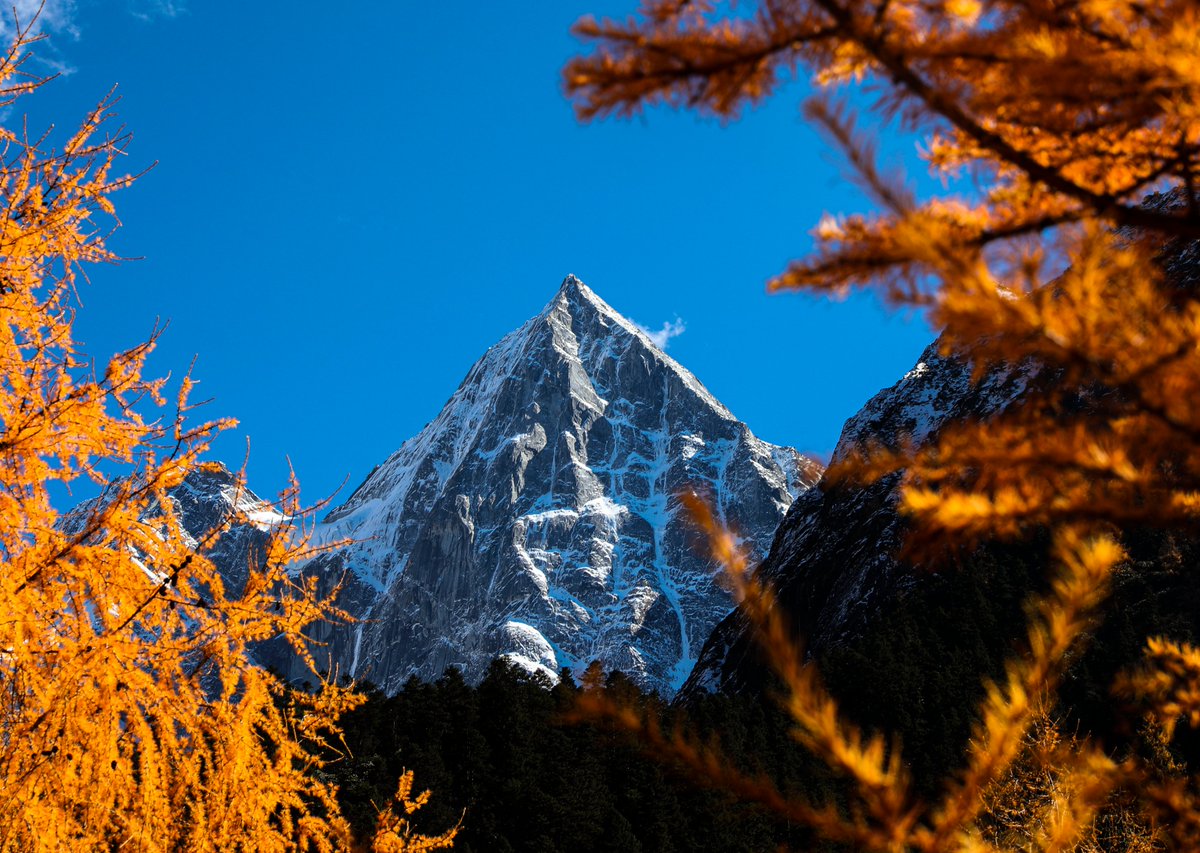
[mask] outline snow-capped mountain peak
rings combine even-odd
[[[392,691],[412,675],[437,678],[451,664],[477,679],[496,655],[553,678],[562,666],[582,668],[595,659],[669,695],[684,681],[708,633],[733,605],[712,576],[712,566],[690,546],[693,534],[676,497],[685,488],[709,494],[719,515],[740,531],[749,547],[761,555],[793,498],[812,484],[820,469],[795,451],[761,442],[643,330],[624,317],[575,277],[569,275],[543,311],[487,350],[435,418],[373,471],[344,504],[333,510],[315,532],[319,541],[355,540],[303,566],[332,584],[345,576],[342,606],[364,621],[350,627],[329,626],[317,632],[333,667]],[[288,660],[268,661],[287,673]]]

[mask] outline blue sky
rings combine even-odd
[[[120,85],[120,119],[134,132],[128,169],[159,165],[115,200],[124,225],[109,245],[137,261],[90,271],[76,334],[98,358],[144,338],[158,317],[171,322],[151,365],[159,372],[182,373],[195,355],[199,395],[214,398],[205,415],[238,417],[242,426],[218,442],[215,456],[239,465],[250,437],[250,486],[266,496],[284,486],[289,455],[311,500],[331,493],[346,479],[343,497],[381,460],[430,421],[486,347],[542,309],[567,273],[575,273],[622,313],[655,330],[679,319],[686,330],[669,341],[669,350],[763,439],[828,455],[846,417],[909,369],[933,335],[921,319],[892,314],[868,297],[831,302],[800,295],[766,296],[763,282],[810,247],[809,231],[824,212],[865,210],[868,202],[847,182],[844,161],[800,119],[801,83],[729,126],[667,111],[581,126],[561,93],[560,68],[580,48],[567,30],[586,11],[625,15],[636,2],[479,4],[224,2],[220,0],[48,0],[50,40],[40,54],[69,72],[28,102],[32,123],[70,126],[114,84]]]

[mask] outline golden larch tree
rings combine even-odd
[[[898,746],[845,725],[764,589],[700,505],[695,509],[779,673],[792,690],[788,704],[799,739],[851,782],[856,795],[840,806],[794,802],[763,781],[742,779],[709,752],[633,717],[594,692],[586,701],[734,789],[855,848],[878,850],[992,850],[999,841],[985,829],[1020,758],[1032,751],[1053,782],[1027,815],[1026,849],[1067,850],[1087,845],[1096,812],[1119,796],[1135,801],[1151,849],[1200,850],[1200,786],[1183,768],[1153,767],[1133,755],[1115,758],[1090,740],[1030,733],[1052,705],[1054,685],[1096,618],[1121,552],[1120,525],[1191,525],[1200,513],[1200,299],[1185,273],[1192,242],[1200,240],[1200,7],[1186,0],[765,0],[735,4],[693,0],[649,0],[627,21],[582,19],[574,31],[594,48],[565,69],[565,85],[584,120],[664,103],[728,119],[769,97],[780,83],[803,72],[815,86],[805,111],[847,155],[880,213],[826,216],[815,228],[816,249],[771,280],[770,289],[841,293],[853,288],[875,288],[897,305],[921,308],[941,331],[942,350],[970,363],[977,378],[1000,365],[1037,364],[1041,378],[1017,405],[982,423],[955,423],[921,446],[862,448],[828,472],[833,481],[902,473],[901,508],[915,522],[910,554],[920,559],[989,539],[1053,529],[1059,579],[1032,608],[1027,651],[988,692],[962,775],[948,781],[942,801],[928,805],[913,798]],[[1151,638],[1144,666],[1113,687],[1126,700],[1139,702],[1164,740],[1178,722],[1200,724],[1200,649]],[[851,87],[874,114],[920,136],[927,165],[949,189],[924,199],[881,171],[840,92]]]
[[[348,689],[325,681],[313,692],[292,691],[251,661],[252,643],[282,637],[301,655],[310,655],[302,630],[315,620],[339,616],[327,599],[289,573],[288,564],[306,549],[294,488],[281,502],[279,520],[242,590],[231,591],[205,553],[231,524],[248,522],[234,511],[198,544],[183,529],[171,497],[225,421],[188,425],[190,377],[180,383],[173,419],[147,420],[144,411],[164,405],[164,381],[142,377],[154,338],[96,365],[72,339],[76,287],[86,264],[115,261],[103,239],[116,223],[110,195],[133,180],[114,171],[129,137],[109,124],[111,99],[100,104],[59,148],[23,132],[0,131],[0,659],[0,850],[318,850],[347,849],[354,843],[331,788],[316,774],[322,750],[338,743],[337,716],[361,700]],[[22,70],[34,37],[26,26],[0,61],[0,107],[5,110],[46,82]],[[378,844],[387,851],[449,847],[455,830],[430,840],[414,833],[388,811],[381,818]],[[56,510],[50,489],[83,476],[103,487],[102,495],[66,518]],[[409,813],[425,800],[409,800],[412,776],[400,782],[399,805]]]

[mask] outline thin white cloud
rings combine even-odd
[[[131,13],[137,18],[143,20],[152,20],[156,18],[172,18],[177,17],[187,12],[187,0],[131,0],[130,7]]]
[[[77,40],[80,34],[75,22],[77,0],[0,0],[0,50],[6,53],[19,30],[26,31],[32,36],[44,35],[53,37],[26,49],[32,54],[32,61],[21,70],[34,78],[58,75],[69,75],[75,70],[60,47],[64,42]],[[0,119],[8,119],[12,107],[5,107],[0,112]]]
[[[675,321],[665,321],[660,330],[653,330],[639,323],[638,327],[647,335],[656,346],[663,350],[667,350],[670,340],[686,332],[686,323],[676,315]]]
[[[0,0],[0,43],[10,41],[17,30],[17,24],[23,29],[33,23],[33,33],[55,36],[65,35],[76,40],[81,34],[76,21],[79,0]],[[128,14],[142,20],[177,17],[187,12],[187,0],[126,0],[125,6]],[[46,60],[46,46],[44,42],[36,51],[40,60]]]
[[[0,50],[6,49],[19,30],[29,30],[31,35],[43,35],[52,37],[33,47],[33,65],[25,70],[39,76],[72,74],[75,70],[68,58],[70,51],[62,49],[65,42],[78,40],[82,35],[77,22],[78,0],[0,0]],[[133,17],[145,21],[177,17],[187,12],[188,0],[125,0],[125,11]]]
[[[12,38],[18,25],[23,29],[33,23],[34,32],[52,34],[64,33],[77,38],[78,32],[74,23],[76,8],[76,0],[24,0],[10,0],[10,2],[0,4],[0,39],[7,41]]]

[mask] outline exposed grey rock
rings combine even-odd
[[[759,441],[687,371],[574,277],[569,277],[544,311],[487,351],[435,419],[374,470],[344,504],[333,510],[316,530],[317,542],[355,541],[310,560],[301,570],[319,577],[327,588],[343,580],[340,604],[362,622],[354,626],[318,625],[312,636],[325,644],[316,657],[340,674],[367,680],[392,693],[410,677],[436,678],[450,665],[477,680],[497,655],[554,679],[562,666],[580,669],[595,660],[669,696],[687,678],[701,645],[732,604],[713,576],[713,565],[698,552],[676,496],[689,488],[709,496],[718,515],[742,535],[748,550],[761,557],[794,497],[812,486],[821,468],[793,450]],[[267,648],[258,657],[294,679],[305,673],[285,650]]]

